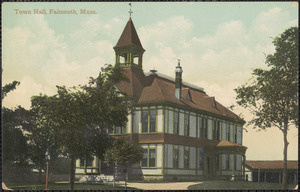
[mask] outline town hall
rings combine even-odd
[[[171,70],[174,70],[174,77],[169,77],[158,72],[159,69],[147,72],[143,71],[143,55],[145,51],[139,38],[131,17],[130,17],[114,49],[115,53],[115,65],[122,66],[122,72],[128,80],[119,82],[116,86],[124,95],[133,101],[134,112],[129,115],[127,123],[122,127],[114,127],[109,133],[115,137],[125,136],[129,139],[137,141],[143,147],[143,157],[140,163],[132,165],[128,172],[130,178],[150,178],[172,180],[182,179],[191,180],[240,180],[245,178],[246,147],[242,145],[243,141],[243,126],[245,121],[221,104],[212,96],[207,95],[203,88],[184,81],[182,77],[184,70],[188,65],[178,59]],[[77,159],[76,164],[76,174],[80,176],[105,174],[103,162],[96,157],[92,159]]]

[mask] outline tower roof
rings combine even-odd
[[[115,47],[119,47],[131,45],[134,45],[144,50],[141,43],[131,18],[129,18],[129,19]]]

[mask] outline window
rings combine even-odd
[[[199,135],[198,133],[199,137],[199,138],[203,138],[203,129],[202,120],[203,122],[202,118],[199,118],[199,124],[198,122],[199,128]]]
[[[203,138],[207,138],[208,136],[208,126],[207,128],[208,124],[208,119],[204,118],[203,117],[202,122],[203,134]]]
[[[217,121],[217,140],[220,140],[220,132],[221,128],[220,125],[220,121]]]
[[[86,161],[86,166],[92,166],[93,164],[92,165],[93,161],[94,158],[87,158]]]
[[[154,149],[149,149],[149,167],[155,167],[156,165],[156,150]]]
[[[173,152],[173,168],[178,168],[179,166],[179,160],[178,162],[179,158],[179,151],[177,147],[174,147]]]
[[[237,126],[235,126],[234,133],[234,142],[237,143]]]
[[[88,159],[82,158],[80,160],[80,167],[84,167],[93,166],[93,162],[94,158],[93,157],[91,158],[86,158]]]
[[[226,138],[229,142],[230,138],[230,126],[231,125],[227,124],[226,131]]]
[[[156,110],[150,110],[150,132],[156,132]]]
[[[147,167],[148,163],[148,149],[143,149],[142,165],[142,167]]]
[[[187,98],[190,102],[192,100],[191,95],[189,90],[188,92]]]
[[[234,155],[234,170],[237,170],[237,155]]]
[[[220,140],[220,121],[213,121],[213,139],[216,140]]]
[[[213,132],[212,139],[214,139],[215,141],[216,137],[216,121],[213,121],[213,131],[212,129]]]
[[[149,110],[145,110],[143,111],[142,112],[142,133],[155,132],[156,132],[156,110],[152,110],[148,111]]]
[[[155,148],[151,148],[149,149],[143,149],[142,165],[140,166],[145,167],[155,167],[156,165],[156,150]]]
[[[199,148],[199,160],[198,158],[199,165],[199,169],[202,169],[203,171],[204,167],[204,157],[203,148]]]
[[[80,160],[80,167],[84,167],[85,165],[85,160],[86,159],[82,158]]]
[[[178,134],[179,132],[179,113],[175,111],[174,114],[174,134]]]
[[[116,127],[110,126],[108,128],[108,133],[111,134],[125,134],[126,132],[126,124],[125,124],[121,126],[114,126]]]
[[[189,136],[189,116],[190,115],[186,114],[184,116],[184,134],[185,136]]]
[[[144,110],[146,111],[142,111],[142,131],[143,133],[148,132],[148,110]]]
[[[187,147],[184,152],[184,168],[189,168],[189,150]]]

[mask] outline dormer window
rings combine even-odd
[[[216,108],[216,102],[214,96],[213,98],[212,107]]]
[[[189,90],[188,92],[187,99],[190,101],[192,101],[191,95]]]

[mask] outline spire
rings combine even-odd
[[[131,18],[129,18],[129,19],[115,47],[120,47],[132,45],[136,46],[144,50],[141,43]]]
[[[131,18],[131,14],[134,12],[131,10],[131,5],[132,7],[131,3],[129,3],[130,9],[129,11],[128,11],[130,15],[130,19]]]

